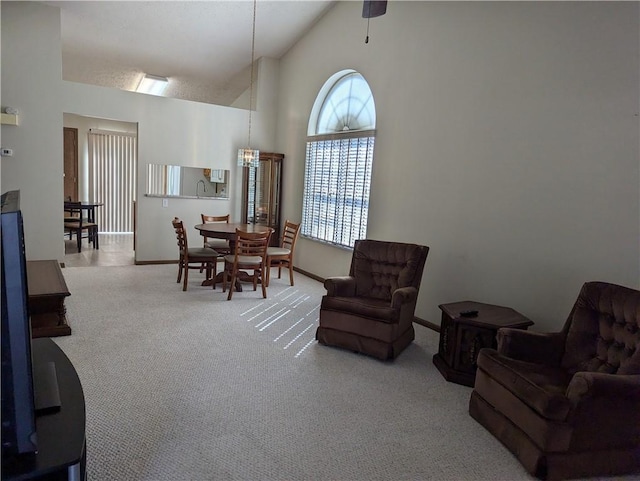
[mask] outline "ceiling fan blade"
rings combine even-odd
[[[363,6],[362,17],[365,18],[371,18],[380,16],[386,14],[387,0],[379,0],[381,1],[373,0],[364,0]]]

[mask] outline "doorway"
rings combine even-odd
[[[68,235],[65,241],[65,263],[70,266],[105,265],[135,265],[134,235],[136,226],[132,219],[134,214],[137,185],[137,123],[104,119],[65,113],[63,117],[64,139],[64,198],[71,196],[72,200],[97,202],[103,204],[95,210],[96,220],[99,226],[99,249],[94,249],[89,245],[78,254],[75,243],[68,242]],[[119,154],[126,152],[124,160]],[[102,142],[105,137],[112,140]]]

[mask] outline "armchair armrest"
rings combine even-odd
[[[499,328],[497,335],[497,351],[501,354],[508,357],[519,360],[552,366],[559,366],[564,350],[565,337],[563,333],[543,333],[513,328]]]
[[[403,305],[413,302],[417,301],[418,290],[414,287],[409,286],[396,289],[392,294],[391,305],[392,308],[399,308]]]
[[[631,402],[633,406],[640,406],[640,375],[626,375],[610,374],[598,372],[581,372],[575,373],[567,388],[566,395],[572,404],[576,405],[580,402],[590,397],[607,397],[611,398],[614,406],[617,400],[624,399]]]
[[[640,436],[640,375],[628,375],[610,374],[598,372],[577,372],[572,378],[566,391],[566,396],[572,406],[568,420],[574,427],[574,431],[572,443],[576,449],[610,448],[636,443]]]
[[[330,277],[324,280],[324,286],[327,291],[327,295],[331,297],[351,297],[355,296],[356,288],[356,281],[354,277],[348,276],[338,276],[336,277]]]

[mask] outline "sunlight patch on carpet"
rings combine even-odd
[[[241,313],[240,318],[244,319],[260,332],[273,336],[273,343],[284,350],[295,352],[294,358],[300,358],[310,345],[315,344],[315,331],[318,325],[320,304],[312,296],[298,288],[291,286]]]

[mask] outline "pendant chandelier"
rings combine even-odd
[[[238,149],[237,165],[243,167],[259,167],[259,150],[253,149],[251,147],[251,128],[252,112],[253,90],[254,68],[255,44],[255,32],[256,8],[257,0],[253,0],[253,5],[252,41],[251,50],[251,60],[249,98],[249,113],[248,138],[247,147]]]

